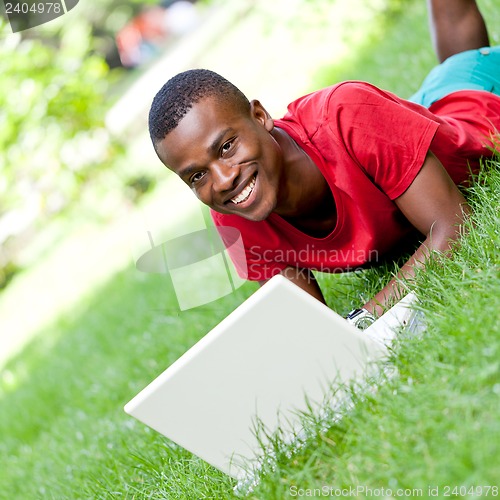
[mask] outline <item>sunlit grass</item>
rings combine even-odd
[[[234,498],[233,481],[124,414],[121,408],[126,401],[177,358],[255,289],[252,284],[213,304],[178,314],[164,276],[125,271],[75,310],[72,317],[59,320],[8,368],[20,377],[15,391],[4,391],[0,407],[0,453],[7,458],[0,472],[4,498],[36,498],[49,495],[55,498]],[[438,260],[416,279],[416,288],[429,325],[424,337],[403,339],[392,360],[399,375],[386,381],[376,393],[364,396],[344,418],[325,430],[324,424],[312,427],[308,444],[292,457],[283,453],[272,470],[268,470],[250,497],[257,499],[289,498],[294,487],[305,489],[326,485],[424,489],[431,485],[461,484],[474,485],[495,483],[500,466],[497,441],[491,438],[500,432],[497,407],[500,384],[498,357],[500,350],[500,328],[498,317],[500,291],[499,222],[500,165],[496,164],[471,191],[473,226],[451,260]],[[376,285],[381,276],[376,273],[360,278],[358,293],[367,285]],[[332,276],[329,285],[334,288],[345,276]],[[356,283],[349,284],[355,294]]]

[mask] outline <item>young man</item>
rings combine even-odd
[[[203,203],[211,208],[214,221],[227,245],[231,244],[230,232],[223,230],[227,226],[239,229],[245,248],[245,255],[232,254],[237,270],[246,278],[263,283],[277,273],[281,273],[319,299],[324,300],[311,271],[340,272],[374,264],[379,259],[401,248],[403,243],[419,237],[420,245],[400,272],[402,276],[412,276],[415,266],[422,266],[431,251],[447,252],[460,233],[460,229],[468,210],[465,200],[456,185],[465,182],[472,171],[477,170],[481,156],[491,156],[495,133],[500,129],[500,47],[490,48],[484,21],[474,0],[430,0],[429,6],[434,42],[441,64],[433,70],[411,102],[362,82],[346,82],[312,93],[290,104],[286,116],[274,121],[259,101],[249,101],[237,88],[217,74],[204,70],[190,70],[169,80],[154,99],[150,113],[150,132],[155,149],[161,161],[185,181]],[[367,303],[357,316],[381,313],[397,291],[397,281],[393,280]]]

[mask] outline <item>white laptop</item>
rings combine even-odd
[[[300,411],[308,411],[308,405],[321,405],[334,384],[346,384],[361,378],[373,361],[381,360],[387,353],[387,347],[378,339],[358,330],[336,313],[279,274],[267,282],[125,406],[125,411],[136,418],[232,477],[242,479],[247,474],[250,464],[262,454],[262,446],[255,430],[257,422],[271,435],[279,427],[291,436],[300,429]]]

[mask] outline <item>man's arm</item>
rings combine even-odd
[[[446,253],[460,234],[460,228],[469,210],[465,199],[435,155],[429,151],[426,157],[422,168],[406,191],[395,200],[396,205],[406,217],[426,238],[409,260],[401,267],[398,277],[413,277],[415,267],[423,267],[426,260],[432,250]],[[397,279],[393,279],[377,294],[362,307],[380,316],[393,299],[400,299],[406,292],[400,289]],[[306,269],[287,267],[280,273],[319,300],[325,303],[321,290],[311,271]],[[266,281],[259,281],[261,286]]]
[[[460,234],[461,227],[469,210],[465,199],[446,171],[441,163],[433,153],[429,151],[421,170],[407,190],[395,200],[397,206],[413,226],[427,237],[412,256],[401,268],[398,277],[413,277],[416,267],[423,267],[431,251],[438,251],[446,254]],[[400,289],[397,279],[393,279],[382,290],[363,306],[367,310],[376,314],[383,314],[385,306],[390,305],[391,299],[400,298],[405,293]]]

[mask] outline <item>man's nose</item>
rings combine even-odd
[[[214,189],[220,192],[231,190],[234,186],[240,173],[240,168],[236,165],[232,165],[221,161],[212,163],[212,174]]]

